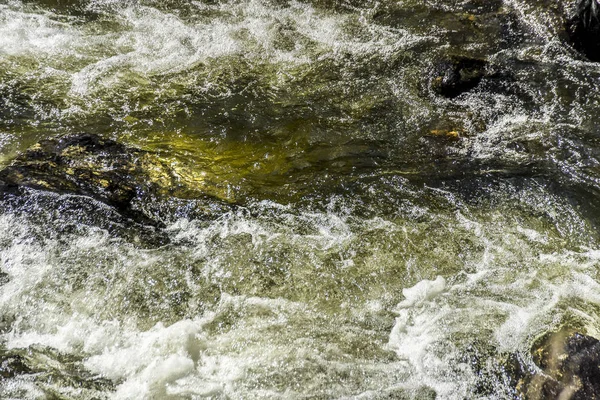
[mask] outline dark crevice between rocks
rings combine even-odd
[[[574,15],[567,20],[565,26],[569,41],[574,48],[590,60],[596,62],[600,61],[600,5],[597,0],[580,0],[576,9]]]

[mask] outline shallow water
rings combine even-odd
[[[154,206],[164,228],[155,233],[161,240],[146,242],[140,225],[122,226],[111,207],[79,196],[34,192],[26,200],[0,203],[0,353],[21,359],[29,370],[0,380],[0,398],[135,399],[305,399],[309,398],[412,399],[517,398],[504,364],[515,354],[528,368],[535,369],[529,350],[537,337],[564,324],[597,337],[600,333],[600,206],[599,64],[587,62],[561,41],[561,19],[570,3],[549,7],[535,0],[398,1],[394,2],[250,0],[228,1],[14,1],[0,1],[0,163],[5,165],[38,140],[85,132],[94,133],[147,150],[169,164],[186,190]],[[490,71],[474,89],[453,98],[442,97],[432,89],[438,66],[453,55],[488,60]],[[208,194],[211,212],[201,217],[189,211],[199,192]]]

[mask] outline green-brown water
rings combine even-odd
[[[501,362],[514,353],[533,369],[529,349],[537,336],[566,324],[597,337],[600,332],[600,133],[600,65],[584,61],[559,39],[567,1],[551,7],[536,0],[394,1],[287,1],[283,0],[195,1],[13,1],[0,1],[0,164],[5,165],[38,140],[88,132],[147,150],[171,166],[188,192],[151,206],[161,210],[163,246],[142,245],[134,234],[121,235],[89,220],[110,220],[115,211],[97,202],[81,206],[79,197],[36,192],[24,201],[0,203],[0,354],[20,356],[28,371],[0,378],[0,398],[135,399],[413,399],[516,398]],[[452,99],[434,91],[439,65],[456,56],[488,61],[487,73],[476,87]],[[203,219],[188,211],[199,192],[211,196],[216,211]]]

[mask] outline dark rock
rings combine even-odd
[[[164,233],[159,223],[148,224],[145,218],[143,223],[121,215],[117,210],[90,197],[41,191],[22,187],[18,187],[13,191],[3,191],[0,187],[0,213],[9,213],[27,222],[30,237],[43,242],[48,239],[67,240],[73,235],[86,236],[96,229],[105,230],[112,237],[122,238],[140,247],[151,248],[162,246],[170,242],[168,235]]]
[[[55,139],[45,140],[33,146],[15,159],[10,165],[0,172],[0,211],[10,212],[35,220],[35,225],[43,227],[53,223],[53,230],[60,234],[78,233],[87,226],[95,226],[142,243],[161,245],[166,243],[164,238],[156,235],[167,222],[177,218],[210,218],[229,209],[229,204],[205,193],[193,186],[195,182],[185,182],[173,171],[168,161],[164,161],[158,154],[141,150],[96,135],[84,134]],[[62,223],[56,224],[57,217]]]
[[[576,50],[580,52],[592,61],[600,61],[600,5],[597,0],[580,0],[577,7],[575,15],[570,18],[566,24],[566,29],[570,42]]]
[[[143,152],[94,135],[81,135],[55,140],[45,140],[32,147],[14,161],[11,165],[0,172],[0,178],[4,191],[15,192],[22,188],[30,188],[40,190],[89,196],[113,207],[122,214],[140,222],[152,222],[140,212],[132,207],[132,201],[139,196],[147,196],[159,191],[143,168]]]
[[[94,3],[87,0],[27,0],[26,3],[42,8],[46,9],[58,14],[62,14],[80,18],[84,21],[94,21],[98,19],[100,15],[98,7],[94,7]]]
[[[84,368],[80,359],[60,352],[52,348],[38,345],[33,345],[27,348],[6,349],[0,347],[0,381],[20,376],[31,376],[34,383],[51,384],[57,384],[61,386],[96,391],[114,390],[115,386],[113,382],[105,378],[93,374]]]
[[[1,286],[9,282],[9,279],[8,274],[2,271],[0,271],[0,286]]]
[[[595,399],[600,398],[600,341],[592,337],[567,329],[562,329],[557,332],[546,334],[534,343],[532,350],[532,356],[536,365],[541,369],[541,373],[535,373],[520,380],[519,391],[529,398],[551,399],[564,398],[574,400]]]
[[[486,74],[487,61],[464,57],[454,57],[449,60],[444,61],[436,66],[434,79],[432,85],[433,90],[444,97],[453,98],[474,88],[478,85]]]

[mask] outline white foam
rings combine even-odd
[[[420,305],[434,298],[443,292],[446,286],[446,282],[444,278],[439,275],[435,280],[431,281],[427,280],[420,281],[414,286],[410,288],[406,288],[402,290],[405,300],[398,304],[398,309],[403,309],[413,307],[416,305]]]
[[[404,32],[368,24],[365,18],[357,18],[358,28],[368,31],[368,35],[355,35],[346,31],[347,22],[357,17],[347,14],[330,14],[317,10],[305,3],[291,2],[289,7],[277,7],[260,0],[247,1],[200,7],[200,12],[212,11],[214,17],[184,19],[174,14],[131,2],[97,1],[90,4],[89,8],[115,20],[116,31],[105,30],[108,25],[96,27],[93,22],[74,27],[68,21],[49,12],[41,13],[30,12],[19,6],[0,6],[0,54],[33,57],[39,60],[41,56],[46,57],[45,66],[53,68],[58,65],[72,72],[71,95],[84,96],[128,81],[132,74],[149,78],[157,74],[174,74],[219,57],[242,55],[246,58],[278,63],[307,63],[315,58],[342,52],[354,54],[376,53],[385,56],[392,54],[399,49],[411,46],[423,39]],[[291,29],[289,40],[295,41],[294,48],[280,48],[278,33],[281,26]],[[74,66],[61,62],[67,57],[75,57],[84,66],[74,71]]]
[[[460,212],[427,216],[437,223],[435,233],[407,210],[408,217],[361,219],[336,203],[323,212],[304,212],[264,201],[251,210],[239,209],[213,221],[179,220],[167,229],[173,245],[146,251],[112,238],[97,228],[63,239],[35,239],[27,220],[5,214],[0,217],[0,259],[11,280],[0,288],[2,315],[19,315],[1,339],[11,349],[39,344],[84,357],[84,366],[91,372],[119,382],[114,399],[178,396],[291,397],[317,393],[327,380],[339,376],[369,376],[353,382],[355,389],[340,388],[346,395],[374,389],[372,385],[409,390],[429,385],[443,399],[463,399],[478,378],[473,368],[461,359],[465,346],[482,341],[501,351],[527,351],[530,340],[556,322],[553,315],[569,298],[598,303],[600,287],[591,272],[597,269],[600,251],[591,247],[565,250],[564,239],[557,232],[498,211],[481,216],[464,206]],[[229,295],[223,288],[252,291],[256,287],[244,287],[242,278],[250,279],[267,272],[270,251],[286,256],[279,268],[291,268],[290,278],[285,277],[277,291],[297,297],[298,285],[319,287],[322,272],[363,285],[360,277],[382,276],[382,298],[349,296],[336,313],[308,302],[246,295]],[[136,287],[149,291],[162,284],[161,297],[170,295],[169,279],[176,280],[191,297],[184,316],[169,324],[160,321],[161,311],[150,311],[155,321],[149,325],[126,301]],[[390,322],[390,310],[397,314],[387,345],[396,355],[397,360],[366,360],[344,348],[355,340],[373,341]],[[406,268],[406,278],[428,272],[433,279],[423,279],[406,288],[394,290],[390,283]],[[453,252],[465,237],[473,243],[460,259]],[[219,301],[203,299],[202,291],[219,287]],[[381,234],[381,248],[375,249],[363,238]],[[141,294],[137,306],[150,306],[152,301]],[[248,251],[258,257],[245,266]],[[577,315],[593,322],[584,308]],[[321,393],[336,395],[336,388],[332,387]],[[422,255],[422,247],[435,246]]]
[[[2,305],[7,314],[19,309],[23,321],[15,323],[15,329],[2,337],[8,348],[21,348],[36,344],[52,347],[66,353],[85,354],[84,366],[91,372],[121,383],[112,397],[116,399],[175,396],[229,396],[236,397],[259,393],[282,396],[279,391],[262,388],[255,389],[244,387],[244,380],[260,378],[261,372],[280,364],[285,368],[287,362],[301,369],[305,363],[344,371],[357,365],[330,361],[314,349],[315,343],[311,337],[297,337],[294,327],[310,326],[307,322],[318,316],[307,305],[280,299],[223,295],[213,312],[206,312],[195,318],[185,318],[169,326],[159,323],[147,330],[141,329],[135,319],[111,320],[101,315],[115,298],[100,287],[89,287],[84,296],[63,286],[48,298],[39,297],[39,279],[30,284],[35,288],[38,281],[38,292],[34,302],[23,308],[21,302],[28,296],[16,291],[3,293],[8,301]],[[84,256],[93,258],[101,254],[105,257],[118,257],[113,261],[125,284],[135,275],[138,268],[169,268],[162,258],[150,252],[119,246],[118,242],[83,236],[67,242],[67,249],[61,251],[61,257],[49,256],[44,267],[38,255],[55,251],[57,243],[48,243],[48,248],[27,247],[37,261],[32,263],[29,274],[64,286],[66,277],[50,273],[61,262],[72,263]],[[204,226],[181,220],[170,229],[174,232],[180,229],[189,233],[185,240],[193,238],[200,243],[213,237],[235,235],[248,232],[261,236],[278,229],[289,229],[270,220],[250,222],[242,212]],[[305,235],[308,243],[317,242],[320,232],[327,243],[335,227],[340,228],[340,219],[321,215],[286,216],[303,225],[310,223],[312,235]],[[7,232],[2,239],[16,242],[3,254],[12,259],[20,241],[27,236],[27,228],[21,232]],[[364,365],[373,373],[386,375],[389,367],[385,365]],[[232,325],[216,333],[206,326],[231,320]],[[382,306],[378,302],[366,304],[367,312],[379,312]],[[326,347],[328,352],[338,357],[342,354],[334,342]],[[124,289],[123,282],[112,281],[111,292]],[[14,280],[8,283],[26,289],[28,281]],[[14,223],[5,216],[7,226],[25,226]],[[322,223],[332,223],[330,227],[323,229]],[[341,238],[345,237],[348,228],[343,228]],[[76,304],[82,312],[72,312]],[[294,397],[291,390],[283,397]],[[266,239],[257,239],[260,245]],[[296,232],[298,242],[302,236]],[[68,297],[61,300],[60,293]]]
[[[430,375],[436,375],[437,371],[445,369],[445,361],[435,354],[434,346],[444,338],[439,326],[451,311],[446,307],[436,307],[432,301],[446,290],[446,280],[439,275],[435,280],[422,280],[412,287],[401,290],[406,299],[397,305],[397,316],[395,324],[390,334],[388,346],[395,351],[400,359],[408,360],[415,371],[412,382],[416,384],[427,385],[435,388],[437,393],[443,397],[449,393],[457,393],[459,385],[465,385],[464,381],[453,384],[432,379]]]
[[[82,34],[66,22],[57,20],[51,13],[38,14],[26,12],[19,8],[15,9],[6,5],[0,5],[0,55],[21,56],[50,56],[63,57],[71,55],[77,55],[74,44],[82,42]]]
[[[471,273],[464,272],[461,280],[455,277],[451,285],[440,276],[433,280],[422,280],[413,286],[402,290],[405,299],[396,306],[397,317],[387,345],[401,358],[408,361],[415,373],[408,382],[433,387],[440,398],[457,400],[468,396],[480,373],[463,360],[462,355],[467,347],[473,346],[485,349],[487,345],[499,352],[527,354],[534,339],[543,333],[560,325],[565,315],[577,318],[593,332],[596,324],[595,318],[579,306],[564,311],[565,304],[573,304],[573,299],[598,304],[600,285],[588,272],[597,269],[598,261],[596,250],[586,250],[579,252],[568,251],[540,253],[540,245],[552,250],[554,238],[531,227],[482,224],[460,215],[458,219],[466,230],[476,230],[478,241],[486,247]],[[499,391],[496,398],[504,398]],[[447,372],[451,364],[453,373]]]

